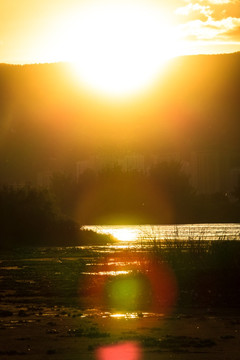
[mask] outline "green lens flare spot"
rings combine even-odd
[[[117,310],[128,311],[134,311],[141,310],[144,305],[149,302],[149,296],[151,292],[149,286],[148,282],[146,278],[142,276],[126,276],[117,277],[109,282],[106,287],[106,293],[107,299],[111,307]]]

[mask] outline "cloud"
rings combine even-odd
[[[185,6],[179,7],[175,10],[175,13],[178,17],[178,21],[180,21],[201,20],[203,21],[212,18],[216,20],[219,20],[230,17],[240,17],[240,11],[239,0],[185,0]]]
[[[225,4],[236,3],[236,0],[208,0],[209,3],[214,4]]]
[[[213,11],[211,16],[212,16],[213,19],[219,20],[230,17],[240,17],[240,9],[239,2],[234,1],[228,2],[224,2],[226,3],[221,2],[211,3],[208,1],[212,10]],[[206,5],[206,0],[205,3]],[[215,1],[217,0],[213,0]]]
[[[184,39],[191,40],[209,40],[215,38],[218,33],[218,30],[212,26],[209,22],[198,20],[194,20],[186,23],[181,26],[181,32],[183,36]]]
[[[235,18],[229,17],[224,19],[218,20],[217,21],[211,18],[206,21],[198,20],[190,21],[186,23],[181,25],[181,32],[183,35],[184,39],[193,40],[220,40],[218,41],[224,40],[233,41],[239,38],[240,28],[240,18]]]
[[[233,41],[239,41],[240,43],[240,22],[239,20],[239,24],[234,27],[234,28],[227,31],[223,34],[221,35],[225,38],[231,39]]]
[[[210,4],[217,5],[222,5],[238,3],[239,0],[198,0],[199,3],[202,3],[206,5]],[[185,3],[194,3],[194,0],[184,0]]]
[[[239,0],[184,0],[186,6],[179,7],[175,10],[175,14],[177,15],[181,32],[185,40],[214,41],[238,41],[240,38],[240,11]]]
[[[192,4],[194,3],[189,3],[189,4],[183,7],[177,8],[175,12],[177,15],[190,16],[193,21],[193,17],[200,19],[200,18],[202,14],[203,18],[208,19],[211,15],[213,11],[211,10],[210,6],[201,5],[198,3]]]

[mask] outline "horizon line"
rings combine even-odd
[[[58,61],[53,61],[47,62],[49,61],[43,62],[28,62],[24,63],[20,62],[0,62],[0,65],[8,65],[17,66],[36,65],[43,65],[62,64],[72,64],[75,62],[73,61],[68,61],[60,60]],[[231,55],[240,53],[240,50],[236,51],[230,52],[225,52],[207,53],[189,54],[185,54],[173,56],[166,60],[167,63],[173,59],[185,57],[207,56],[227,55]]]

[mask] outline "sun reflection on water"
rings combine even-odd
[[[139,240],[139,236],[141,236],[141,230],[136,227],[127,227],[123,226],[119,225],[121,226],[109,226],[105,227],[99,226],[94,227],[94,231],[98,233],[103,234],[111,235],[115,238],[120,241],[125,241],[129,242]],[[92,226],[84,226],[84,229],[92,229]]]
[[[121,270],[123,271],[107,271],[91,272],[83,272],[80,274],[87,275],[99,275],[106,276],[104,275],[114,276],[127,274],[131,271],[127,271]]]
[[[110,314],[110,318],[123,319],[121,318],[128,319],[137,319],[145,316],[141,313],[112,313],[114,314]]]
[[[121,319],[134,319],[149,318],[153,318],[157,319],[162,318],[166,315],[158,313],[142,312],[103,312],[96,309],[92,309],[87,312],[85,312],[80,316],[81,318],[92,317],[94,313],[94,317],[104,318]]]
[[[136,241],[137,239],[138,232],[137,231],[133,229],[119,228],[111,228],[107,230],[106,233],[108,233],[112,235],[117,239],[121,241]]]

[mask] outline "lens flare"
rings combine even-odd
[[[99,348],[96,352],[96,356],[97,360],[140,360],[141,356],[141,350],[138,344],[133,342],[128,342],[126,343],[109,346]]]
[[[118,253],[114,259],[104,258],[100,265],[93,267],[91,272],[85,273],[86,277],[86,283],[79,291],[85,300],[88,306],[102,306],[109,311],[117,313],[123,313],[142,312],[147,311],[164,314],[170,314],[176,302],[178,293],[177,281],[174,274],[170,266],[160,259],[149,256],[123,252],[120,256]]]
[[[117,278],[113,279],[109,279],[105,286],[106,296],[108,303],[111,308],[116,309],[122,311],[128,311],[142,310],[148,303],[149,305],[151,290],[149,284],[145,276],[138,274],[134,275],[130,274],[129,275],[121,276]]]

